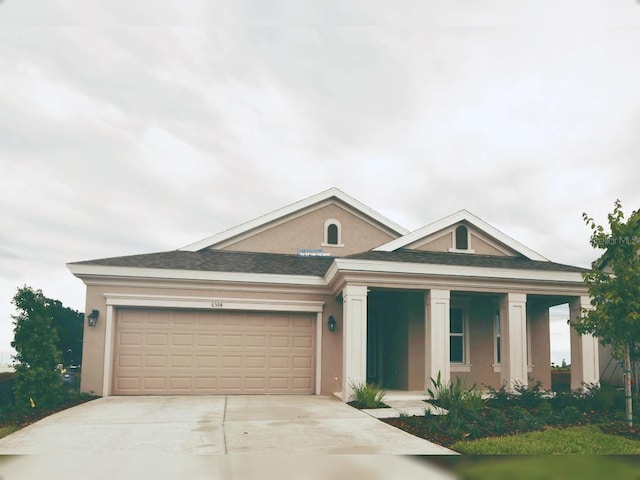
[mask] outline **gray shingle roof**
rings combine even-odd
[[[430,264],[458,266],[481,267],[517,269],[571,272],[586,272],[583,268],[551,262],[532,260],[522,256],[514,257],[445,252],[435,252],[400,249],[392,252],[370,251],[351,255],[344,258],[407,263]]]
[[[282,254],[242,252],[211,250],[202,250],[197,252],[181,251],[172,251],[75,262],[69,265],[90,265],[124,267],[227,272],[296,275],[323,276],[333,261],[333,257],[310,257]]]
[[[70,263],[70,265],[89,265],[140,268],[224,272],[253,273],[314,276],[323,276],[334,261],[334,257],[309,257],[287,254],[262,253],[210,250],[204,250],[193,252],[179,250],[164,252],[116,257]],[[582,268],[550,262],[532,260],[525,257],[492,256],[486,255],[442,252],[431,252],[400,249],[392,252],[370,251],[342,257],[346,259],[381,261],[392,262],[460,266],[571,272],[581,273],[587,271]]]

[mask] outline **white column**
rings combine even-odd
[[[501,329],[501,384],[505,384],[509,391],[513,391],[516,384],[528,385],[527,337],[526,318],[526,294],[507,293],[503,296],[500,303]]]
[[[425,296],[425,390],[431,387],[431,378],[437,378],[439,373],[442,382],[446,384],[450,381],[450,345],[449,341],[450,327],[450,290],[430,290]]]
[[[341,397],[344,402],[350,401],[353,392],[351,386],[352,382],[358,384],[366,382],[367,340],[367,286],[347,285],[343,290],[343,361],[342,392]]]
[[[590,384],[595,384],[599,383],[599,348],[597,338],[589,334],[580,336],[574,328],[571,328],[570,335],[571,357],[571,389],[581,389]],[[592,308],[588,295],[574,298],[569,304],[570,310],[570,319],[574,320],[582,316],[582,308]]]

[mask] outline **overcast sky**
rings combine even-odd
[[[586,266],[599,254],[588,246],[589,231],[580,217],[584,210],[603,224],[618,197],[628,213],[640,207],[640,3],[634,0],[530,1],[286,1],[262,0],[244,1],[0,0],[0,362],[8,362],[12,337],[11,300],[18,287],[27,284],[83,312],[85,288],[64,266],[72,261],[176,249],[334,186],[411,230],[464,208],[555,262]],[[569,359],[564,311],[554,312],[552,360]]]

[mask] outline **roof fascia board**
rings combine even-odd
[[[374,210],[334,187],[302,200],[279,209],[250,221],[237,226],[220,233],[181,248],[178,250],[189,251],[198,251],[232,238],[283,218],[321,202],[334,197],[338,199],[353,209],[363,213],[390,230],[400,235],[406,235],[409,231]]]
[[[546,261],[550,260],[530,249],[479,218],[466,210],[461,210],[457,212],[425,226],[404,236],[377,247],[372,250],[391,252],[415,242],[426,236],[437,232],[462,221],[466,221],[473,225],[481,231],[506,245],[521,254],[533,260]]]
[[[334,275],[340,272],[354,271],[367,272],[430,275],[447,276],[496,278],[503,279],[583,283],[582,274],[578,272],[546,271],[527,269],[514,269],[490,267],[475,267],[452,265],[422,264],[403,262],[392,262],[335,258],[336,269],[330,269],[329,273]],[[329,276],[328,281],[333,280]]]

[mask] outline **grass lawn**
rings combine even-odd
[[[494,455],[551,455],[555,454],[590,455],[640,455],[640,441],[627,439],[617,435],[605,434],[597,425],[587,425],[567,428],[552,428],[542,431],[537,431],[502,437],[487,438],[470,441],[463,441],[455,443],[451,448],[456,451],[467,454]]]
[[[515,478],[522,480],[573,479],[577,478],[584,480],[609,478],[619,480],[638,479],[639,462],[633,457],[622,458],[618,457],[562,456],[548,457],[524,457],[457,457],[458,462],[452,462],[448,467],[459,478],[466,480],[510,480]]]
[[[0,427],[0,438],[2,438],[20,429],[20,427],[16,425],[8,425],[6,426]]]

